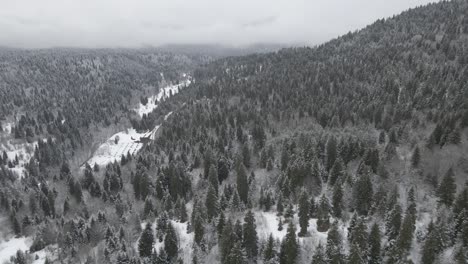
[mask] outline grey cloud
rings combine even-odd
[[[255,20],[242,24],[243,29],[244,28],[251,27],[256,27],[271,24],[277,20],[277,16],[268,16],[261,19]]]
[[[379,18],[392,16],[409,8],[428,3],[430,0],[259,0],[134,0],[20,0],[16,1],[0,0],[0,46],[6,46],[24,48],[41,48],[62,46],[73,47],[139,47],[143,45],[157,46],[170,43],[181,44],[218,44],[241,45],[260,43],[303,44],[317,44],[347,32],[363,27]]]

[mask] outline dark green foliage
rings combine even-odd
[[[305,236],[307,232],[307,229],[309,225],[309,221],[310,215],[309,216],[310,205],[308,199],[308,197],[305,192],[302,192],[302,193],[299,200],[299,212],[298,212],[300,228],[299,236]]]
[[[326,252],[327,258],[330,264],[331,263],[335,264],[343,263],[342,244],[341,240],[342,240],[341,234],[340,233],[338,229],[338,225],[335,221],[328,232],[327,241]]]
[[[328,140],[326,146],[326,170],[329,171],[334,165],[338,155],[337,150],[337,144],[336,140],[334,136],[331,136]]]
[[[299,250],[299,246],[296,237],[296,231],[292,223],[291,222],[288,226],[287,233],[281,244],[280,257],[280,264],[288,264],[295,263],[298,257]]]
[[[418,167],[420,162],[421,156],[420,151],[418,146],[417,145],[413,151],[412,157],[411,158],[411,162],[412,166],[416,168],[417,167]]]
[[[336,185],[334,184],[338,181],[341,181],[344,175],[345,171],[344,165],[342,160],[340,159],[342,158],[339,158],[335,160],[334,164],[331,169],[329,174],[330,174],[328,179],[331,186]]]
[[[274,246],[274,240],[272,234],[270,234],[267,242],[266,247],[264,250],[264,260],[267,261],[268,261],[274,258],[276,254]]]
[[[399,234],[400,228],[401,228],[402,214],[402,210],[400,205],[399,204],[395,204],[395,206],[389,211],[387,216],[386,217],[386,234],[388,235],[389,239],[389,240],[396,239]]]
[[[142,257],[150,257],[152,252],[152,250],[154,243],[154,236],[151,224],[147,223],[140,237],[138,244],[139,255]]]
[[[210,183],[209,185],[206,200],[205,205],[207,209],[207,218],[209,222],[212,218],[217,217],[219,211],[219,207],[218,198],[217,194],[214,188]]]
[[[342,217],[343,199],[343,192],[342,185],[340,184],[336,184],[334,187],[333,191],[332,204],[332,208],[333,216],[337,218],[341,218]]]
[[[249,187],[246,170],[244,165],[240,163],[238,163],[237,168],[237,191],[239,195],[239,197],[244,204],[247,204],[248,200],[248,191]]]
[[[318,205],[317,214],[317,230],[320,232],[326,232],[328,229],[330,224],[329,219],[330,207],[329,202],[326,196],[322,195]]]
[[[169,260],[173,260],[176,259],[178,252],[178,240],[176,232],[174,228],[170,222],[167,226],[166,231],[166,235],[164,241],[164,249],[167,254]]]
[[[381,263],[381,236],[379,226],[375,223],[374,223],[369,234],[368,253],[368,263],[371,264],[377,264]]]
[[[438,187],[437,191],[437,195],[439,198],[439,202],[446,205],[447,206],[451,206],[455,198],[456,188],[454,177],[454,173],[452,168],[450,168],[445,175],[441,181]]]
[[[323,248],[322,244],[319,244],[316,249],[315,253],[314,253],[311,264],[327,264],[327,257],[325,253],[324,246]]]
[[[255,221],[254,214],[249,210],[246,214],[244,219],[243,230],[243,245],[247,254],[248,258],[256,258],[256,257],[258,253],[258,240]]]
[[[367,215],[371,208],[373,195],[373,187],[368,173],[364,173],[363,175],[359,175],[353,187],[353,193],[356,211],[361,215]]]
[[[245,256],[245,253],[239,242],[235,242],[230,252],[225,261],[224,264],[244,264],[248,263]]]

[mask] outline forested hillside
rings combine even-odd
[[[359,31],[349,33],[317,47],[291,48],[272,53],[223,58],[208,62],[205,58],[161,57],[154,63],[146,53],[114,56],[112,51],[95,59],[95,55],[49,55],[43,68],[40,60],[30,61],[29,56],[2,55],[21,62],[2,71],[3,88],[2,103],[6,118],[15,113],[46,113],[31,118],[26,115],[13,125],[11,131],[19,138],[28,138],[28,130],[53,122],[58,128],[70,122],[77,131],[94,123],[104,126],[124,115],[138,132],[160,126],[155,140],[145,144],[141,151],[104,167],[88,163],[81,169],[70,164],[71,155],[64,154],[52,163],[59,134],[48,132],[56,140],[40,141],[23,178],[13,177],[8,168],[9,159],[3,157],[0,198],[5,217],[17,239],[25,236],[29,252],[18,251],[12,259],[13,263],[32,263],[35,257],[48,263],[278,263],[282,264],[303,263],[468,263],[468,229],[468,1],[456,0],[415,8],[394,17],[380,20]],[[151,113],[139,117],[129,111],[130,97],[146,101],[144,87],[161,83],[161,76],[174,82],[194,68],[191,85],[164,101]],[[61,90],[60,83],[81,83]],[[18,91],[5,88],[13,83],[23,88]],[[98,65],[113,64],[110,72]],[[50,106],[63,112],[47,113]],[[69,145],[61,145],[65,154],[73,145]],[[44,134],[33,129],[32,137]],[[8,72],[21,72],[20,79]]]

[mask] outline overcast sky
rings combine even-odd
[[[317,44],[352,30],[361,28],[379,18],[392,16],[409,8],[435,1],[423,0],[229,0],[72,0],[0,0],[0,46],[24,48],[39,48],[63,46],[70,47],[129,47],[154,46],[165,44],[218,44],[241,45],[261,43],[303,44]]]

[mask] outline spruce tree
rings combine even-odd
[[[333,186],[334,186],[337,181],[341,181],[343,176],[344,176],[344,164],[341,158],[337,158],[334,163],[334,164],[331,169],[329,175],[330,173],[328,180],[330,185]]]
[[[167,226],[165,239],[164,240],[164,248],[167,255],[170,260],[175,260],[177,256],[178,252],[178,240],[177,235],[173,226],[170,222]]]
[[[447,206],[451,206],[454,200],[456,191],[456,186],[454,178],[454,173],[452,168],[450,168],[445,175],[440,184],[437,190],[437,195],[439,198],[439,202],[446,205]]]
[[[326,256],[324,248],[322,244],[319,244],[317,247],[315,252],[313,256],[311,264],[327,264],[327,256]]]
[[[276,253],[274,247],[274,239],[272,234],[270,233],[267,243],[267,244],[264,250],[264,258],[265,262],[266,262],[274,258]]]
[[[328,232],[327,241],[326,252],[327,258],[329,263],[338,264],[343,262],[342,249],[342,245],[341,241],[342,241],[341,235],[338,229],[338,223],[335,221]]]
[[[310,207],[306,193],[303,191],[300,198],[299,203],[299,211],[298,215],[299,217],[300,231],[298,235],[301,236],[305,236],[307,232],[307,229],[309,225],[309,213]]]
[[[280,264],[289,264],[296,263],[297,257],[298,257],[299,249],[298,242],[296,238],[296,231],[291,221],[288,226],[287,233],[283,241],[282,240],[280,255]]]
[[[283,214],[284,208],[282,195],[280,192],[279,197],[277,203],[277,212],[278,216],[281,216]]]
[[[216,193],[217,194],[218,194],[218,190],[219,182],[218,178],[217,171],[214,165],[211,165],[209,172],[208,177],[209,182],[214,189]]]
[[[337,218],[341,218],[342,214],[343,200],[343,192],[342,185],[340,184],[336,184],[334,187],[333,191],[332,204],[332,208],[333,216]]]
[[[224,263],[227,259],[235,241],[236,241],[232,223],[229,219],[224,226],[221,237],[220,238],[219,244],[220,252],[222,263]]]
[[[239,242],[235,242],[231,250],[230,251],[228,256],[225,262],[223,263],[228,264],[246,264],[248,263],[246,257],[245,258],[245,253]]]
[[[359,176],[356,182],[353,187],[353,193],[356,211],[361,215],[367,215],[371,208],[373,195],[373,190],[372,183],[369,176],[369,173],[364,173],[363,175]]]
[[[365,258],[362,256],[365,251],[361,251],[361,250],[357,244],[352,244],[351,247],[350,252],[347,263],[350,264],[366,264]]]
[[[326,147],[326,170],[329,171],[330,171],[336,160],[338,155],[337,150],[337,144],[336,140],[334,136],[330,136],[327,142]]]
[[[210,183],[208,189],[206,200],[205,206],[206,205],[208,221],[211,221],[212,218],[217,217],[219,210],[218,197],[216,192],[214,188]]]
[[[243,245],[245,248],[248,257],[252,259],[257,257],[258,251],[258,240],[254,215],[250,209],[246,214],[244,219],[243,232]]]
[[[329,215],[330,209],[329,202],[325,195],[323,194],[319,202],[317,213],[317,230],[320,232],[326,232],[329,228],[330,223],[329,220]]]
[[[394,208],[390,211],[386,218],[386,233],[388,236],[390,241],[395,239],[398,237],[401,226],[402,216],[402,210],[400,205],[399,204],[395,204]]]
[[[411,158],[411,162],[412,166],[416,168],[417,167],[419,166],[420,161],[421,157],[420,150],[418,146],[417,145],[413,151],[412,157]]]
[[[140,237],[138,245],[139,253],[141,257],[147,257],[151,256],[152,251],[154,243],[154,236],[152,228],[150,223],[147,223]]]
[[[369,234],[368,257],[368,263],[371,264],[377,264],[381,263],[381,235],[379,226],[375,223],[374,223]]]
[[[225,224],[226,221],[224,213],[221,211],[216,228],[218,235],[218,237],[220,240]]]
[[[238,163],[237,168],[237,191],[239,195],[240,200],[245,204],[249,203],[248,202],[248,190],[249,188],[247,175],[246,170],[244,165]]]

